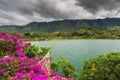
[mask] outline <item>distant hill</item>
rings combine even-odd
[[[67,31],[71,31],[83,29],[96,29],[101,30],[105,29],[114,30],[112,29],[117,30],[115,29],[119,30],[118,29],[120,30],[120,18],[107,18],[103,19],[97,19],[91,20],[87,19],[77,20],[63,20],[59,21],[45,22],[33,22],[23,26],[13,25],[8,25],[0,26],[0,32],[5,32],[3,31],[8,32],[32,32],[45,33],[49,33],[57,31],[65,32]]]

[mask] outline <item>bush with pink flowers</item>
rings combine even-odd
[[[42,66],[44,64],[40,63],[40,56],[36,56],[36,55],[32,58],[26,56],[27,53],[23,51],[27,48],[25,47],[27,47],[31,45],[30,43],[26,42],[24,42],[24,40],[23,36],[19,34],[15,36],[11,35],[7,35],[6,33],[1,33],[0,36],[0,56],[3,56],[0,59],[0,80],[71,80],[71,78],[66,78],[66,79],[61,76],[60,75],[56,73],[51,71],[49,75],[48,73],[44,68],[43,70]]]

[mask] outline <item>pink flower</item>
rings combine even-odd
[[[49,73],[48,75],[46,70],[42,68],[42,66],[44,62],[44,60],[39,63],[40,62],[40,58],[37,56],[34,58],[30,58],[26,57],[26,53],[22,51],[26,48],[26,47],[31,45],[31,43],[29,42],[24,42],[23,37],[21,34],[18,34],[18,36],[9,36],[5,33],[1,33],[0,35],[0,39],[8,41],[14,41],[12,42],[16,43],[16,47],[14,48],[16,48],[17,56],[10,56],[11,52],[9,51],[8,51],[6,56],[8,57],[4,57],[0,59],[0,66],[4,65],[6,66],[10,66],[10,63],[14,64],[14,63],[18,65],[16,66],[12,69],[8,70],[11,71],[16,74],[13,76],[11,76],[15,79],[13,80],[19,80],[23,79],[27,77],[31,79],[32,80],[49,80],[50,76],[49,78]],[[55,72],[53,72],[51,71],[52,80],[73,80],[70,78],[66,79],[61,76]],[[5,74],[5,73],[7,74],[4,70],[0,69],[0,73]],[[47,57],[46,60],[50,60],[50,57]]]

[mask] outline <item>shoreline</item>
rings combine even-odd
[[[120,39],[53,39],[49,40],[26,40],[32,42],[43,41],[41,42],[48,41],[61,41],[74,40],[120,40]]]

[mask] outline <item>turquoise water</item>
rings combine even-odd
[[[63,40],[59,41],[47,41],[33,42],[31,43],[42,47],[51,47],[52,57],[53,55],[53,61],[58,61],[61,57],[61,56],[67,59],[74,65],[75,65],[77,71],[79,72],[82,68],[84,61],[85,60],[91,58],[98,56],[96,55],[105,54],[111,52],[120,52],[120,40]]]

